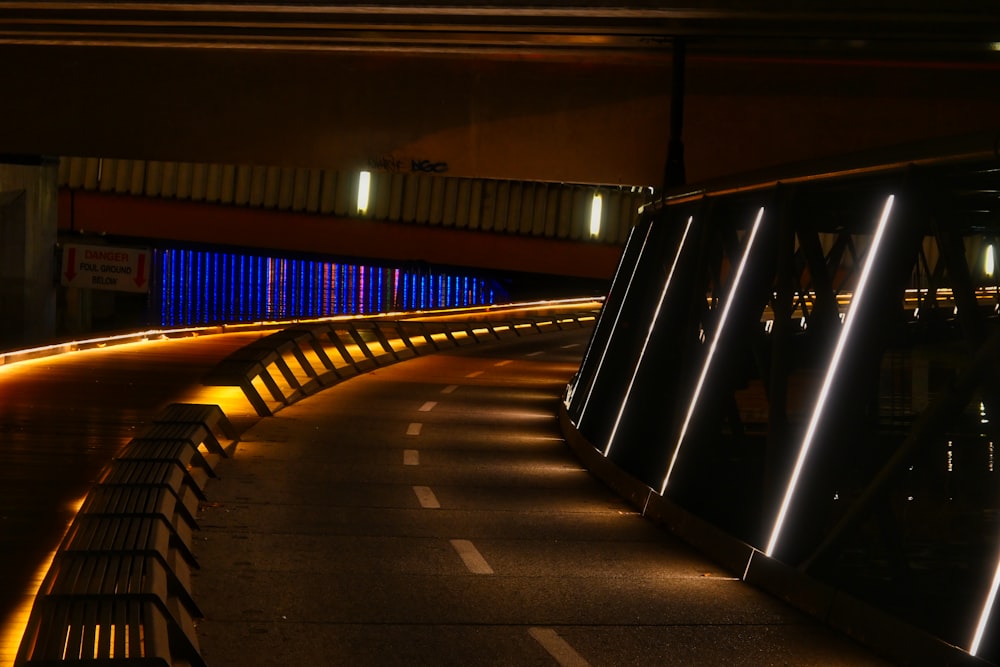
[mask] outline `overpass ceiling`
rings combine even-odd
[[[96,46],[126,46],[340,52],[361,54],[394,53],[575,56],[586,54],[607,57],[645,57],[661,55],[675,39],[683,38],[694,52],[713,54],[767,55],[788,54],[843,58],[889,56],[911,59],[996,60],[1000,49],[1000,16],[994,1],[908,2],[903,0],[875,3],[850,0],[806,4],[789,0],[748,2],[728,1],[676,3],[625,1],[611,6],[598,2],[566,1],[485,3],[448,1],[399,3],[370,0],[362,5],[324,2],[160,2],[146,1],[93,3],[80,0],[0,2],[0,44]]]

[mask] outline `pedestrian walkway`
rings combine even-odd
[[[205,617],[198,626],[201,654],[210,667],[288,665],[875,665],[886,664],[857,645],[733,577],[641,517],[584,470],[562,440],[556,418],[558,396],[578,366],[590,331],[571,330],[441,352],[379,369],[329,388],[261,421],[244,433],[233,457],[220,464],[200,515],[194,595]]]

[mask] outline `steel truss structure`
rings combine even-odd
[[[644,208],[629,240],[584,361],[565,395],[566,414],[581,436],[622,470],[674,503],[752,546],[755,552],[788,564],[975,655],[998,662],[1000,619],[990,620],[1000,558],[1000,491],[993,451],[1000,438],[1000,273],[994,254],[1000,232],[1000,159],[992,141],[932,152],[859,158],[835,166],[688,191]]]

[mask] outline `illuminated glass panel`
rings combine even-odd
[[[609,456],[623,415],[630,397],[636,377],[642,364],[648,345],[654,330],[678,263],[683,253],[688,235],[693,222],[693,217],[689,217],[660,295],[638,358],[632,373],[604,451],[604,456]]]
[[[494,293],[485,279],[443,273],[430,268],[412,271],[377,266],[258,256],[245,254],[175,249],[156,250],[157,281],[151,287],[158,296],[160,325],[169,327],[325,316],[472,305],[494,304]]]
[[[600,376],[605,359],[619,321],[622,311],[621,306],[616,313],[610,332],[607,338],[580,410],[576,425],[578,429],[582,428],[583,419],[584,419],[592,393],[593,388]],[[643,242],[635,262],[632,267],[631,273],[625,289],[626,296],[631,288],[632,283],[635,278],[638,267],[642,261],[643,253],[649,240],[652,224],[647,229]]]
[[[775,520],[765,554],[769,556],[773,555],[777,542],[800,476],[819,425],[827,399],[837,374],[841,357],[849,339],[856,318],[864,298],[869,276],[874,265],[894,202],[894,196],[890,195],[886,200],[861,273],[855,293],[838,339],[805,435],[801,444],[798,456],[779,510]]]
[[[691,400],[660,489],[660,495],[664,494],[668,484],[690,424],[699,402],[701,392],[710,369],[720,340],[724,330],[732,304],[737,300],[739,286],[756,237],[763,218],[765,208],[761,207],[758,212],[746,244],[731,287],[721,314],[700,375],[695,387]]]

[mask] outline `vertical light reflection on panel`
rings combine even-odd
[[[623,415],[630,397],[633,386],[655,327],[679,260],[683,253],[687,237],[693,222],[693,216],[688,218],[676,252],[669,270],[655,309],[644,341],[621,403],[606,446],[603,453],[605,457],[609,456]]]
[[[385,276],[387,270],[383,267],[379,267],[376,278],[377,282],[377,300],[375,306],[378,312],[385,312],[384,302],[385,304],[385,295],[384,291],[385,287]]]
[[[894,200],[894,195],[890,195],[886,200],[851,303],[836,345],[805,435],[801,444],[798,456],[773,527],[765,555],[772,556],[807,456],[817,431],[826,401],[837,373],[841,357],[845,348],[865,294],[869,276],[874,265],[889,218]]]
[[[982,610],[980,616],[969,652],[973,657],[977,655],[994,605],[1000,583],[1000,562],[998,562],[992,581],[988,595]]]
[[[698,404],[702,390],[727,321],[731,306],[737,300],[739,285],[763,218],[764,210],[762,206],[758,211],[730,289],[705,360],[702,371],[697,382],[684,420],[660,489],[660,495],[664,494],[691,421]]]
[[[611,329],[607,338],[590,382],[580,410],[580,414],[576,424],[577,430],[581,428],[594,388],[600,376],[606,356],[612,341],[623,309],[634,280],[638,267],[641,263],[653,225],[649,225],[641,247],[635,261],[622,299],[613,321]]]
[[[183,251],[182,266],[181,265],[182,279],[182,284],[179,294],[182,311],[179,318],[180,324],[185,325],[190,324],[190,309],[192,301],[191,297],[189,293],[190,287],[191,271],[190,267],[191,263],[191,251]]]
[[[359,295],[358,299],[359,303],[359,309],[362,314],[365,313],[366,296],[365,285],[365,266],[359,266],[358,269],[359,274],[358,281],[358,289]]]
[[[170,298],[170,293],[172,277],[172,268],[170,264],[172,260],[173,253],[169,250],[163,250],[161,253],[161,279],[160,288],[161,296],[161,326],[172,326],[172,304]]]
[[[615,286],[621,274],[624,263],[619,261],[607,295],[614,294]],[[594,338],[592,338],[586,349],[579,368],[582,369],[586,367],[595,342]],[[576,374],[572,380],[572,385],[568,394],[566,405],[567,409],[578,386],[580,379],[580,375]],[[601,308],[594,326],[593,332],[600,331],[601,323],[605,314],[605,308]],[[624,247],[627,249],[635,233],[636,227],[632,226],[629,231],[627,239]],[[604,303],[607,304],[607,298]]]

